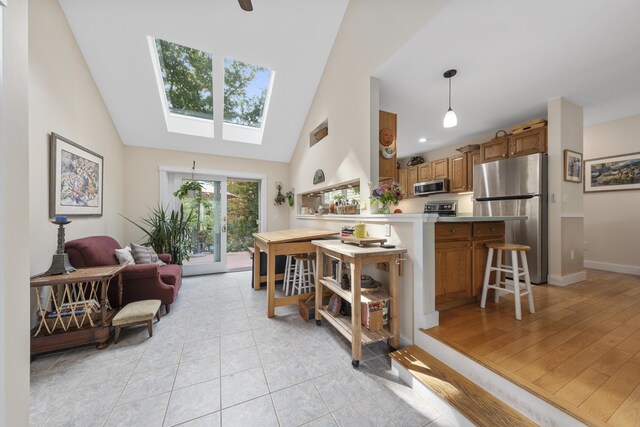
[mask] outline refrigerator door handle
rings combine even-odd
[[[489,198],[485,197],[475,198],[474,200],[481,202],[484,201],[489,201],[510,200],[514,200],[531,199],[537,196],[534,194],[527,194],[527,195],[505,196],[495,197],[491,197]]]

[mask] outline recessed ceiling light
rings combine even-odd
[[[421,138],[419,138],[418,142],[423,143],[427,142],[427,138],[423,137]]]

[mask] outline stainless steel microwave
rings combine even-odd
[[[449,179],[438,179],[431,181],[418,183],[414,184],[414,194],[417,196],[427,196],[431,194],[448,193],[449,191]]]

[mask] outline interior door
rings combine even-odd
[[[203,189],[201,196],[194,193],[180,200],[176,198],[176,206],[183,204],[186,216],[191,210],[194,214],[189,224],[191,238],[190,243],[189,260],[183,262],[183,274],[187,276],[220,272],[226,271],[227,265],[227,180],[225,176],[176,174],[174,180],[174,191],[178,189],[185,180],[196,180],[202,184]]]

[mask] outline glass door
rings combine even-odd
[[[180,200],[176,198],[176,207],[182,202],[185,216],[191,215],[189,222],[190,240],[189,260],[183,261],[183,274],[187,276],[220,272],[226,271],[227,265],[227,181],[226,177],[209,175],[176,174],[174,181],[174,191],[178,190],[183,183],[190,181],[196,181],[200,183],[201,191],[191,190]]]

